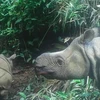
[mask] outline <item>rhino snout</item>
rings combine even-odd
[[[41,67],[37,66],[35,66],[35,71],[36,75],[48,75],[54,73],[54,71],[50,70],[48,70],[44,67],[46,66]]]
[[[35,71],[37,75],[46,74],[46,71],[41,67],[35,67]]]

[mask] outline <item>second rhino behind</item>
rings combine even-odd
[[[84,34],[83,34],[72,41],[72,42],[67,48],[63,50],[58,52],[48,53],[44,53],[37,57],[36,59],[35,66],[35,70],[37,74],[45,76],[46,78],[53,79],[65,80],[74,79],[81,79],[86,77],[89,76],[94,79],[95,79],[97,84],[98,88],[100,88],[100,55],[100,28],[93,28],[85,31]]]
[[[1,54],[0,55],[0,100],[3,99],[4,99],[4,100],[8,98],[8,92],[11,86],[12,80],[13,82],[12,75],[12,70],[13,64],[12,60],[15,59],[16,55],[17,54],[14,54],[10,57],[8,58]]]

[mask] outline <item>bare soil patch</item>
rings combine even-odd
[[[13,80],[12,86],[9,92],[9,100],[15,100],[15,99],[12,99],[10,98],[16,98],[16,99],[17,100],[19,100],[19,97],[17,96],[18,92],[22,91],[23,89],[24,88],[28,85],[30,80],[33,78],[34,78],[34,68],[30,67],[28,67],[24,69],[20,69],[16,67],[17,68],[14,68],[13,72],[13,76],[14,82]]]

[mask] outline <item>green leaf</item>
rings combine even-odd
[[[18,94],[25,99],[26,97],[25,93],[23,92],[19,92]]]
[[[55,93],[57,94],[57,95],[61,97],[66,99],[67,98],[67,94],[59,91]]]
[[[26,90],[30,91],[31,89],[31,88],[30,84],[29,84],[26,89]]]
[[[33,46],[33,42],[32,41],[28,41],[28,44],[32,46]]]
[[[27,60],[28,63],[32,58],[29,57]]]
[[[89,97],[90,95],[90,93],[86,92],[88,93],[84,93],[80,95],[83,97]]]
[[[51,3],[51,2],[45,5],[47,6],[45,7],[49,8],[49,7]]]
[[[13,6],[10,6],[7,8],[11,10],[14,9],[16,5],[11,5]]]
[[[23,58],[25,57],[23,53],[22,54],[21,52],[19,56]]]
[[[2,21],[6,19],[2,18],[1,17],[0,21]]]
[[[16,24],[22,21],[21,17],[20,19],[19,19],[14,23]]]
[[[35,18],[31,18],[31,20],[38,20]]]
[[[25,100],[25,98],[20,98],[20,100]]]
[[[2,54],[6,54],[8,51],[7,50],[3,50]]]
[[[42,1],[45,3],[45,0]]]
[[[51,100],[51,98],[49,96],[45,95],[42,96],[45,98],[47,99],[45,100]]]
[[[32,64],[34,64],[35,60],[34,58],[32,61]]]
[[[80,83],[82,81],[80,80],[72,80],[71,83]]]

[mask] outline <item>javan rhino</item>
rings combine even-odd
[[[52,79],[66,80],[73,79],[80,79],[84,78],[88,76],[91,78],[95,79],[95,80],[99,87],[100,89],[99,83],[100,85],[100,36],[100,28],[92,28],[87,30],[80,36],[74,39],[70,45],[65,49],[61,51],[57,52],[49,53],[44,53],[37,57],[35,63],[35,70],[37,74],[42,75],[47,78]]]
[[[8,92],[11,86],[12,80],[13,82],[12,75],[12,69],[13,65],[12,60],[15,59],[16,55],[17,54],[13,54],[11,57],[7,58],[3,55],[1,53],[0,58],[0,100],[3,99],[4,100],[8,98]]]

